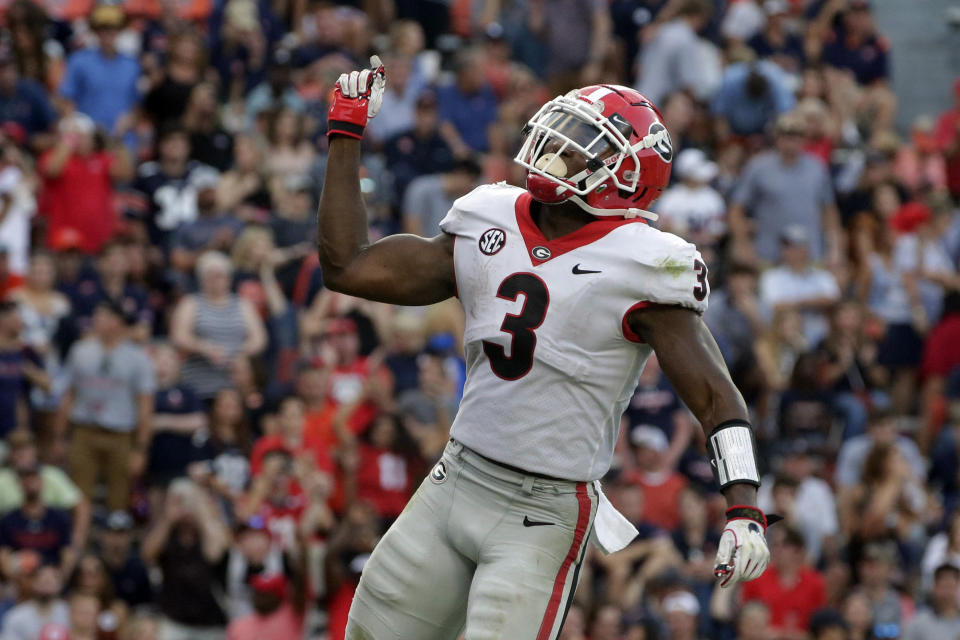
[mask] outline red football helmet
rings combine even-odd
[[[515,160],[527,170],[526,187],[536,201],[551,204],[571,199],[587,212],[599,216],[649,217],[656,220],[656,215],[645,210],[668,184],[674,152],[671,140],[658,109],[640,93],[630,88],[617,85],[592,85],[546,102],[524,127],[525,139]],[[575,175],[569,176],[563,156],[569,149],[580,154],[586,159],[586,167]]]

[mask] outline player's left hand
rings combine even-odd
[[[720,587],[728,587],[736,583],[750,581],[760,576],[767,567],[770,557],[770,553],[766,542],[765,535],[768,519],[760,509],[753,507],[736,506],[726,510],[727,522],[720,539],[714,569],[714,576],[720,580]],[[771,525],[775,518],[779,520],[778,516],[770,516]]]
[[[375,55],[370,58],[371,68],[343,74],[338,79],[334,92],[334,98],[328,113],[328,136],[336,134],[361,139],[368,120],[376,116],[381,106],[386,82],[385,69],[379,57]]]

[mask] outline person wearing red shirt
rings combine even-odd
[[[757,600],[766,605],[770,612],[770,626],[779,636],[805,638],[811,615],[826,604],[825,584],[821,575],[814,569],[806,564],[803,535],[791,527],[775,527],[768,532],[771,545],[771,564],[761,577],[743,585],[742,600],[746,602]]]
[[[304,432],[305,414],[305,406],[303,400],[295,396],[288,396],[281,401],[276,415],[279,428],[276,433],[266,435],[257,440],[251,453],[251,472],[255,477],[262,471],[265,456],[270,452],[283,451],[295,458],[308,453],[317,470],[330,474],[334,472],[335,466],[326,443],[318,439],[306,437]]]
[[[950,109],[941,114],[935,127],[933,135],[944,155],[946,161],[947,185],[951,195],[955,198],[960,198],[960,76],[953,83],[953,90],[955,105]]]
[[[933,443],[946,415],[946,393],[947,381],[951,374],[960,369],[960,292],[951,292],[945,296],[941,319],[928,335],[924,348],[920,371],[922,383],[923,413],[922,431],[918,437],[919,443],[923,449],[927,449]]]
[[[329,379],[330,396],[337,405],[358,404],[350,421],[351,429],[357,434],[368,428],[381,409],[388,406],[392,402],[393,382],[389,372],[382,364],[382,358],[375,356],[360,356],[360,340],[356,323],[353,319],[346,317],[332,319],[327,328],[326,335],[332,354],[332,360],[335,364]]]
[[[392,520],[399,516],[412,494],[411,470],[408,458],[398,451],[400,428],[396,417],[389,414],[381,414],[374,422],[367,434],[366,442],[361,441],[358,446],[358,462],[355,481],[357,498],[371,503],[381,518]]]
[[[99,149],[95,137],[95,123],[87,116],[78,112],[66,117],[60,122],[58,144],[40,157],[38,164],[39,173],[43,178],[41,198],[41,211],[47,217],[47,238],[54,238],[62,227],[75,228],[82,236],[81,249],[88,254],[97,254],[104,243],[117,232],[119,223],[114,202],[113,180],[127,180],[131,174],[129,158],[121,145],[110,151]]]
[[[304,599],[302,595],[294,595],[288,580],[283,574],[266,575],[257,573],[250,580],[254,613],[234,620],[227,627],[226,640],[259,640],[264,639],[299,638],[303,636],[305,616],[304,609]]]
[[[670,445],[664,432],[655,426],[640,425],[632,430],[630,435],[638,467],[626,475],[626,482],[642,486],[644,495],[643,521],[668,531],[678,528],[681,523],[680,505],[680,495],[687,484],[686,478],[668,464],[665,454]]]

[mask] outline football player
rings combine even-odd
[[[758,577],[767,566],[766,517],[755,505],[759,479],[754,439],[744,401],[731,380],[715,342],[701,319],[709,292],[707,269],[694,245],[645,224],[646,209],[667,186],[674,150],[658,109],[634,89],[612,85],[589,86],[549,101],[528,121],[517,160],[526,170],[526,190],[502,183],[481,186],[456,201],[433,238],[397,234],[370,244],[359,176],[363,129],[380,107],[386,76],[376,55],[368,69],[340,76],[328,115],[329,159],[318,217],[318,250],[326,286],[342,293],[397,305],[428,305],[456,295],[465,309],[467,381],[446,451],[367,562],[351,608],[346,636],[350,640],[455,640],[463,630],[470,640],[554,640],[573,595],[589,537],[608,552],[624,547],[637,532],[606,501],[597,482],[609,469],[622,415],[647,357],[656,351],[663,370],[705,430],[715,474],[729,505],[714,570],[723,587]]]

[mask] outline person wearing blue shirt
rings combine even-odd
[[[90,23],[99,41],[99,48],[81,50],[72,54],[68,59],[64,78],[60,87],[60,94],[72,102],[77,110],[89,116],[100,126],[111,132],[119,134],[124,133],[130,124],[130,114],[140,99],[137,84],[140,73],[139,63],[132,57],[122,54],[116,48],[117,37],[125,22],[125,15],[120,7],[112,5],[100,5],[91,14]]]
[[[795,105],[795,97],[787,86],[785,75],[774,63],[766,61],[732,64],[724,71],[720,87],[714,99],[712,111],[727,121],[733,133],[743,136],[762,133],[767,125],[780,114],[792,110]]]
[[[454,84],[437,88],[436,94],[442,134],[457,156],[470,152],[484,152],[488,151],[487,129],[497,118],[497,102],[495,94],[485,78],[478,51],[472,50],[464,50],[458,54],[455,62],[456,80]]]
[[[0,47],[0,122],[14,122],[20,126],[28,137],[48,131],[56,118],[56,114],[48,99],[44,88],[38,83],[32,80],[20,77],[13,59],[12,53],[7,47]]]

